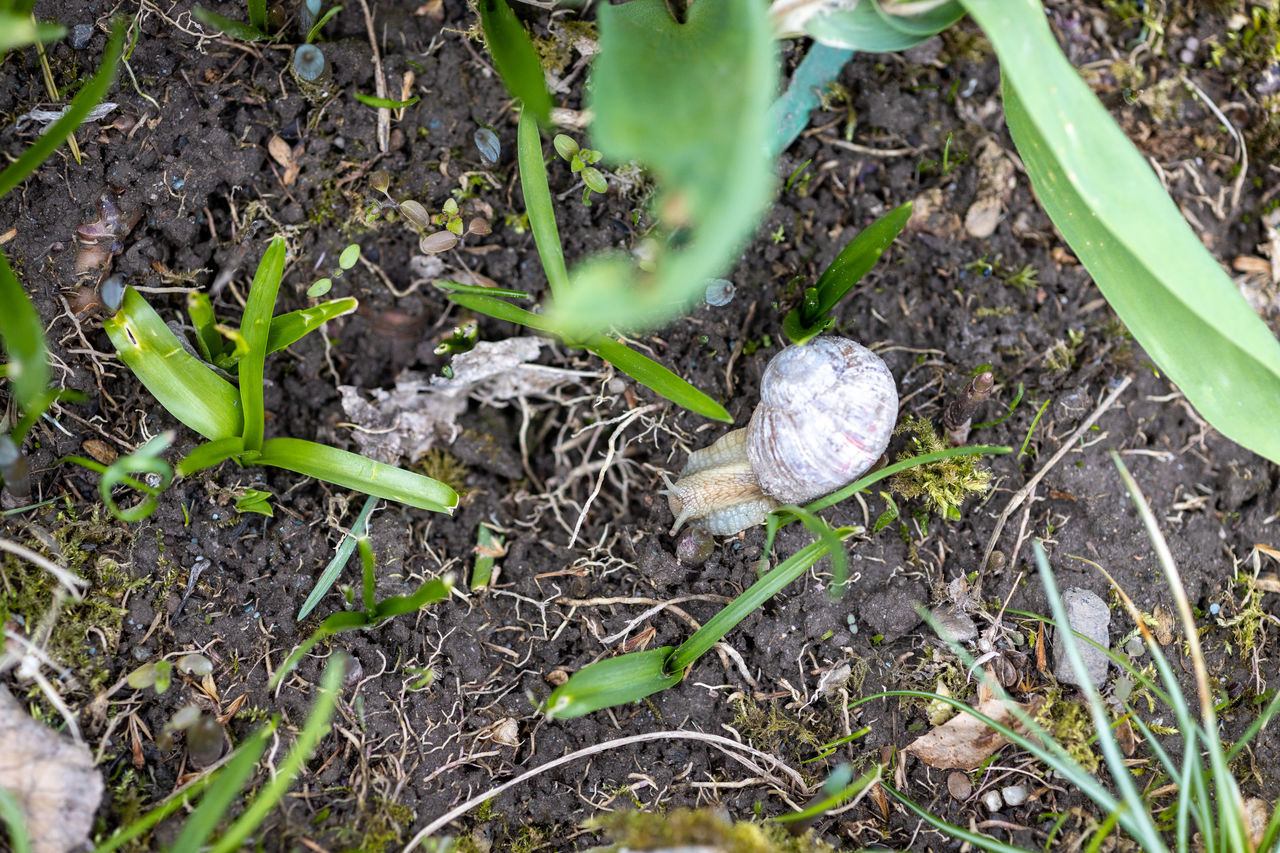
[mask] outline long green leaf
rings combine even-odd
[[[339,633],[368,627],[371,623],[367,614],[362,611],[342,611],[326,617],[318,628],[295,648],[276,671],[269,683],[269,689],[274,690],[312,648],[324,640]]]
[[[261,454],[252,461],[256,464],[278,467],[358,491],[426,510],[451,514],[457,503],[457,495],[448,485],[414,472],[377,462],[357,454],[313,442],[291,438],[272,438],[263,442]]]
[[[380,621],[399,615],[414,613],[426,606],[447,599],[453,587],[452,576],[447,576],[426,581],[413,593],[406,596],[392,596],[377,603],[374,608],[373,620]]]
[[[486,42],[496,68],[508,90],[544,124],[548,124],[552,101],[546,85],[538,55],[523,25],[504,0],[478,0],[477,5]]]
[[[113,83],[121,54],[125,29],[123,23],[117,21],[114,25],[104,53],[102,62],[94,76],[85,84],[71,101],[65,113],[46,130],[43,134],[0,174],[0,197],[4,196],[46,160],[84,120],[89,113],[102,99]]]
[[[272,240],[262,258],[252,282],[240,328],[248,350],[240,360],[238,373],[244,417],[243,439],[247,450],[258,451],[264,442],[265,416],[263,400],[264,367],[272,318],[285,263],[286,243],[283,236],[277,235]]]
[[[238,435],[200,444],[186,455],[175,468],[176,474],[182,478],[241,455],[245,451],[243,438]]]
[[[287,347],[332,319],[354,312],[358,307],[358,300],[348,297],[325,302],[318,305],[285,313],[272,318],[266,343],[267,354],[274,353]]]
[[[40,318],[2,252],[0,252],[0,335],[8,361],[7,375],[20,409],[25,413],[45,408],[50,400],[48,357]]]
[[[549,187],[541,139],[536,121],[531,114],[522,111],[519,119],[517,151],[521,189],[536,247],[553,296],[567,291],[569,280]]]
[[[329,590],[345,566],[355,548],[356,540],[365,533],[368,519],[379,499],[369,495],[350,528],[344,535],[335,552],[334,556],[326,566],[300,609],[296,618],[299,622],[310,613]]]
[[[722,275],[732,266],[766,210],[775,181],[768,151],[772,130],[767,124],[768,108],[776,90],[778,63],[765,7],[755,0],[722,0],[692,3],[685,23],[674,22],[663,0],[633,0],[599,6],[600,52],[593,68],[588,104],[594,115],[592,143],[613,163],[637,162],[654,173],[660,186],[654,209],[669,239],[659,249],[651,272],[642,272],[619,254],[602,255],[574,269],[567,293],[557,294],[548,312],[558,329],[580,339],[613,326],[634,329],[653,326],[682,312],[705,292],[706,279]]]
[[[201,23],[222,32],[231,37],[240,41],[253,42],[268,38],[266,33],[252,26],[226,17],[199,6],[193,6],[190,13]]]
[[[269,738],[276,728],[276,722],[272,721],[253,733],[236,751],[225,766],[217,772],[215,780],[210,784],[199,805],[187,819],[180,834],[170,849],[174,851],[195,851],[201,848],[224,818],[254,772],[258,761],[265,749]]]
[[[266,0],[247,0],[247,6],[250,24],[254,28],[264,33],[267,31],[268,23],[266,5]]]
[[[8,836],[13,853],[30,853],[31,848],[25,813],[14,794],[6,788],[0,788],[0,820],[8,827]]]
[[[673,650],[670,646],[630,653],[592,663],[570,676],[568,681],[554,690],[543,705],[548,719],[566,719],[580,716],[598,710],[638,700],[679,683],[683,675],[682,670],[672,674],[666,673],[665,662]]]
[[[595,354],[662,396],[691,411],[719,421],[732,422],[732,418],[723,406],[664,366],[605,335],[590,335],[584,342],[572,346],[580,346]],[[552,334],[558,333],[548,318],[493,297],[469,294],[449,294],[450,301],[476,312]]]
[[[962,0],[986,33],[1001,62],[1006,121],[1040,202],[1110,304],[1141,345],[1209,422],[1226,436],[1274,462],[1280,458],[1280,343],[1251,309],[1181,215],[1148,165],[1059,50],[1038,0]]]
[[[211,440],[240,436],[243,424],[239,391],[184,349],[178,339],[144,298],[131,287],[126,287],[120,310],[103,324],[121,359],[167,411],[185,425]]]
[[[768,125],[775,129],[770,142],[770,153],[775,158],[788,148],[808,125],[811,111],[819,107],[824,94],[853,55],[854,51],[815,42],[810,48],[794,73],[785,91],[770,107]]]
[[[329,724],[337,699],[339,688],[346,666],[345,655],[335,654],[326,669],[319,693],[308,717],[293,746],[279,767],[274,777],[261,789],[247,808],[212,849],[212,853],[229,853],[240,848],[241,843],[256,829],[281,800],[295,781],[321,740],[329,731]]]
[[[9,50],[16,47],[21,47],[39,42],[43,43],[59,39],[65,36],[67,30],[63,26],[51,23],[38,23],[30,15],[4,9],[0,14],[0,61],[2,61]]]
[[[964,8],[957,2],[947,2],[915,15],[890,14],[879,0],[864,0],[836,11],[812,15],[803,25],[807,33],[824,44],[872,53],[900,51],[914,46],[952,26],[964,16]]]

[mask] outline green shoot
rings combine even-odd
[[[603,194],[607,191],[607,183],[601,172],[593,166],[603,158],[601,152],[589,149],[581,148],[577,142],[567,135],[557,134],[553,140],[553,145],[560,157],[570,164],[572,173],[579,173],[585,185],[583,204],[590,207],[590,197],[592,192]]]
[[[312,591],[304,602],[296,618],[299,622],[310,613],[329,590],[337,579],[355,549],[356,541],[366,534],[368,518],[376,507],[378,499],[374,497],[368,497],[349,530],[345,533],[335,552],[334,556],[318,578]]]
[[[323,15],[315,21],[309,29],[305,37],[304,44],[312,44],[318,37],[323,28],[336,14],[342,10],[343,6],[335,6],[325,11]]]
[[[173,431],[167,431],[152,438],[132,453],[121,456],[108,466],[88,458],[76,456],[63,457],[59,462],[71,462],[100,474],[99,494],[113,516],[123,522],[133,522],[148,518],[158,505],[158,498],[174,479],[174,470],[160,455],[171,443],[174,437]],[[114,498],[114,488],[122,485],[143,495],[140,501],[127,509],[121,509]],[[149,475],[156,480],[154,484],[136,479],[133,474]]]
[[[362,562],[362,598],[363,610],[338,612],[324,619],[315,632],[295,648],[273,676],[269,686],[274,690],[313,647],[322,641],[340,632],[376,627],[394,616],[415,612],[430,604],[436,603],[448,597],[453,587],[453,577],[449,575],[423,582],[414,593],[406,596],[395,596],[379,601],[375,601],[375,559],[367,538],[362,536],[356,539]]]
[[[30,853],[31,849],[30,838],[27,830],[25,814],[15,795],[7,789],[0,789],[0,819],[8,829],[8,834],[13,853]],[[2,22],[4,16],[0,16]]]
[[[238,512],[245,513],[255,513],[274,518],[274,512],[270,502],[273,493],[264,490],[248,489],[236,500],[235,507]]]
[[[406,108],[420,102],[420,96],[415,96],[403,101],[380,97],[367,95],[362,93],[355,93],[355,97],[359,102],[371,107],[397,110]]]
[[[267,39],[264,14],[261,27],[252,24],[246,24],[195,5],[191,10],[192,16],[201,23],[240,41],[253,42]],[[252,15],[252,7],[260,0],[251,0],[250,5]]]
[[[477,530],[477,543],[474,549],[476,556],[469,586],[472,591],[483,590],[491,584],[496,559],[505,554],[503,537],[494,533],[487,525],[479,524]]]
[[[504,0],[479,0],[477,6],[486,43],[497,70],[508,90],[544,125],[549,123],[552,100],[547,88],[538,55],[524,27]]]
[[[832,327],[835,321],[831,314],[833,309],[874,266],[884,251],[893,241],[905,226],[911,214],[912,204],[908,202],[886,213],[852,239],[826,269],[814,286],[805,290],[801,304],[784,318],[783,331],[793,343],[802,344]]]

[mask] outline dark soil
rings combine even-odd
[[[319,647],[276,693],[266,683],[291,649],[345,603],[337,587],[302,624],[294,617],[364,498],[278,470],[227,466],[175,483],[148,521],[123,526],[102,511],[95,474],[56,461],[97,441],[122,454],[161,430],[176,429],[173,459],[196,443],[115,358],[93,296],[108,271],[141,288],[166,319],[184,318],[184,292],[235,269],[214,307],[235,319],[267,236],[287,234],[291,252],[278,311],[309,305],[305,291],[352,241],[369,261],[337,280],[334,295],[359,297],[360,311],[303,340],[267,363],[268,431],[358,449],[337,388],[388,389],[403,371],[441,372],[436,346],[464,317],[410,270],[417,238],[399,224],[363,222],[370,170],[388,169],[392,194],[436,209],[459,187],[475,189],[465,208],[490,219],[494,232],[444,256],[447,279],[472,274],[544,295],[545,282],[530,233],[520,227],[513,112],[481,46],[462,34],[475,20],[460,2],[373,6],[384,71],[395,96],[407,71],[421,100],[392,123],[389,151],[378,151],[376,112],[351,96],[374,91],[372,55],[359,5],[349,3],[323,31],[338,97],[311,104],[289,75],[287,49],[200,36],[186,3],[132,10],[138,41],[110,97],[118,110],[77,132],[83,164],[62,149],[0,205],[4,249],[47,324],[58,383],[85,396],[57,407],[29,440],[37,509],[6,517],[6,536],[67,562],[90,581],[99,611],[64,605],[51,650],[76,676],[62,687],[108,782],[99,822],[103,836],[167,794],[192,770],[184,749],[155,743],[169,717],[201,691],[186,681],[162,695],[120,687],[95,714],[89,703],[143,661],[195,649],[213,659],[216,700],[234,743],[276,713],[290,734],[302,723],[329,652],[342,648],[360,661],[330,733],[291,796],[257,836],[261,849],[394,849],[455,804],[571,751],[627,735],[686,729],[742,738],[818,783],[841,761],[864,769],[929,726],[922,706],[881,700],[846,713],[844,702],[886,688],[935,688],[945,656],[913,606],[943,604],[952,580],[968,577],[983,609],[1048,612],[1026,537],[1043,539],[1060,585],[1109,594],[1101,564],[1147,614],[1173,601],[1108,452],[1119,451],[1160,518],[1204,628],[1213,676],[1249,700],[1276,677],[1275,633],[1242,650],[1225,622],[1237,614],[1254,544],[1270,542],[1280,496],[1277,469],[1211,430],[1132,342],[1039,208],[1020,169],[995,233],[977,240],[962,225],[979,191],[983,146],[1013,152],[998,106],[999,69],[977,30],[968,24],[903,56],[858,56],[841,75],[842,92],[780,160],[779,179],[808,164],[761,225],[733,279],[737,297],[637,340],[657,358],[726,405],[740,426],[749,416],[798,276],[812,280],[859,229],[901,202],[918,201],[914,222],[840,310],[840,330],[881,352],[899,382],[903,413],[933,418],[976,369],[990,364],[999,386],[977,420],[996,420],[1024,389],[1010,417],[971,436],[1016,452],[986,460],[995,488],[950,523],[899,497],[903,517],[850,546],[851,592],[833,601],[825,563],[745,620],[676,687],[638,703],[568,721],[546,721],[536,708],[558,679],[650,630],[649,647],[678,643],[754,580],[765,537],[761,528],[724,541],[700,570],[678,565],[660,476],[722,432],[581,353],[548,344],[540,361],[585,372],[552,398],[469,408],[448,451],[464,497],[453,518],[387,505],[371,521],[382,598],[445,572],[468,578],[479,524],[502,530],[507,548],[496,585]],[[1220,261],[1256,254],[1276,164],[1256,161],[1233,208],[1234,142],[1200,101],[1170,86],[1173,116],[1136,97],[1120,70],[1141,68],[1147,92],[1183,72],[1176,57],[1188,38],[1224,33],[1224,14],[1173,14],[1161,44],[1130,64],[1144,31],[1113,14],[1052,2],[1051,17],[1071,57],[1145,154],[1160,164],[1174,196]],[[671,738],[614,749],[533,777],[450,827],[482,850],[581,850],[602,840],[582,823],[603,810],[716,804],[738,819],[783,813],[813,792],[739,764],[706,743]],[[1031,770],[1032,801],[997,813],[948,796],[943,772],[893,757],[911,796],[951,821],[1043,847],[1052,814],[1086,804],[1008,753],[977,777],[976,791],[1008,784],[1012,766]],[[567,258],[634,244],[639,193],[612,192],[585,208],[567,164],[548,166]],[[873,798],[816,826],[836,846],[955,849],[897,805]],[[1008,501],[1126,376],[1134,382],[1010,519],[999,540],[1006,567],[980,567],[985,544]],[[55,80],[64,87],[95,69],[106,38],[105,6],[39,3],[40,17],[99,27],[85,49],[49,48]],[[1264,120],[1249,108],[1250,68],[1212,65],[1203,46],[1185,68],[1245,128]],[[1027,691],[1075,701],[1036,666],[1034,624],[1006,617],[1000,646]],[[104,196],[123,212],[118,255],[78,278],[76,226],[96,219]],[[6,123],[47,98],[34,52],[21,51],[0,66],[0,104]],[[1280,742],[1263,732],[1243,776],[1247,792],[1275,802]],[[829,511],[831,521],[872,525],[887,505],[878,493]],[[274,493],[275,518],[237,514],[233,500],[250,486]],[[498,132],[503,157],[486,170],[472,139],[482,125]],[[292,147],[299,171],[291,183],[267,149],[273,135]],[[619,454],[591,499],[620,416],[655,403],[612,441]],[[798,524],[778,535],[774,564],[811,540]],[[59,723],[37,688],[9,682],[43,718]],[[480,317],[480,339],[495,342],[523,331]],[[819,746],[865,726],[871,731],[814,763]],[[657,602],[671,601],[620,639],[603,642]],[[0,142],[11,159],[33,136],[6,130]],[[1089,805],[1061,830],[1069,839],[1090,828]],[[180,826],[171,818],[143,846],[164,847]],[[823,675],[845,665],[851,676],[822,696]],[[582,71],[558,105],[579,108]],[[528,9],[535,36],[547,37],[547,13]],[[1113,643],[1133,627],[1115,608]],[[1245,711],[1228,715],[1228,734],[1248,724]],[[243,5],[214,2],[216,12],[242,17]],[[853,123],[853,149],[836,143]]]

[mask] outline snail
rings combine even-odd
[[[676,482],[665,475],[669,505],[675,517],[673,535],[687,522],[696,520],[712,535],[727,536],[763,522],[770,511],[783,504],[804,504],[853,482],[879,459],[887,446],[897,419],[898,396],[892,373],[879,357],[855,341],[836,337],[819,337],[803,345],[788,347],[771,360],[761,379],[761,399],[746,428],[729,432],[708,447],[693,452]]]

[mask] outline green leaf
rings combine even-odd
[[[264,515],[268,517],[274,517],[274,512],[270,502],[271,492],[255,489],[248,489],[235,503],[236,510],[241,513],[255,513]]]
[[[688,410],[717,421],[732,423],[733,418],[722,405],[659,363],[604,335],[594,335],[583,344],[586,348],[653,391]]]
[[[940,3],[918,14],[894,14],[886,10],[880,0],[865,0],[834,12],[814,14],[803,25],[805,32],[824,44],[832,46],[874,53],[904,50],[919,44],[953,25],[963,17],[965,10],[962,4],[955,1]],[[915,3],[916,8],[924,5]]]
[[[524,27],[504,0],[478,0],[477,5],[486,43],[497,70],[508,90],[516,98],[543,124],[548,124],[552,104],[537,52]]]
[[[522,111],[519,119],[517,148],[520,182],[530,226],[552,296],[567,291],[569,279],[555,217],[554,208],[548,182],[541,140],[536,122],[531,114]],[[559,150],[561,136],[557,136],[555,144]]]
[[[243,454],[245,450],[243,438],[237,435],[200,444],[181,460],[176,469],[177,476],[185,477]]]
[[[570,676],[568,681],[554,690],[547,699],[543,709],[548,719],[566,719],[580,716],[597,710],[635,701],[678,684],[683,676],[682,670],[670,675],[666,672],[665,663],[672,650],[670,646],[626,654],[592,663]]]
[[[144,298],[131,287],[126,287],[120,310],[103,324],[122,361],[171,415],[190,428],[211,440],[240,436],[242,427],[240,394],[237,389],[184,349],[178,339]]]
[[[477,526],[477,542],[475,550],[476,556],[470,581],[469,588],[473,591],[481,590],[489,586],[492,579],[496,555],[501,552],[504,538],[493,532],[485,523]]]
[[[212,853],[230,853],[239,849],[247,837],[255,831],[282,799],[302,771],[321,740],[329,731],[329,721],[332,715],[347,664],[345,655],[337,653],[332,656],[324,674],[318,695],[307,719],[292,747],[271,778],[263,786],[246,809],[212,848]]]
[[[8,788],[2,788],[0,792],[0,818],[8,829],[8,836],[13,853],[31,853],[30,839],[27,828],[25,813],[14,794]],[[3,17],[0,17],[0,25],[3,25]]]
[[[43,43],[60,39],[66,35],[65,27],[52,23],[38,23],[29,15],[3,9],[0,13],[0,61],[11,48],[27,46],[39,42]]]
[[[376,579],[374,571],[376,560],[367,535],[358,538],[356,544],[361,559],[362,571],[362,600],[364,611],[372,623],[376,618]]]
[[[196,330],[197,345],[203,359],[207,362],[212,363],[223,354],[223,341],[217,330],[217,322],[208,293],[201,291],[192,291],[187,294],[187,307],[188,313]]]
[[[157,496],[169,486],[174,476],[174,470],[160,455],[174,439],[173,431],[166,431],[153,437],[132,453],[119,457],[103,471],[99,484],[99,494],[115,519],[127,522],[139,521],[150,516],[158,504]],[[143,497],[136,505],[122,510],[114,499],[112,492],[118,485],[124,485],[142,492]],[[159,477],[159,485],[152,486],[131,476],[135,474],[152,474]]]
[[[8,379],[19,407],[24,413],[43,411],[52,401],[52,394],[49,384],[48,356],[41,322],[39,316],[2,252],[0,252],[0,333],[8,363]]]
[[[526,291],[465,284],[449,281],[433,281],[433,286],[448,293],[455,293],[484,296],[526,299],[532,298]]]
[[[723,406],[657,362],[604,335],[596,334],[581,343],[567,345],[582,347],[605,360],[650,389],[684,408],[712,419],[732,423],[732,418]],[[491,297],[465,294],[450,294],[449,300],[473,311],[538,330],[555,334],[557,330],[553,328],[545,317]]]
[[[407,470],[380,463],[354,453],[304,440],[291,438],[272,438],[263,442],[260,456],[252,461],[256,464],[277,467],[421,509],[449,514],[457,504],[457,495],[449,486],[433,479]]]
[[[84,120],[89,113],[102,99],[113,83],[121,55],[125,28],[118,20],[114,25],[99,68],[93,77],[83,85],[71,102],[63,116],[56,121],[29,147],[0,173],[0,197],[4,196],[46,160]]]
[[[306,292],[307,297],[316,298],[326,295],[332,288],[333,283],[331,278],[326,277],[318,280],[311,285]]]
[[[236,751],[225,766],[216,775],[216,782],[211,784],[199,804],[184,823],[182,831],[170,849],[175,850],[200,850],[225,817],[255,771],[257,763],[277,725],[274,720],[256,731]]]
[[[268,25],[266,7],[266,0],[246,0],[250,25],[258,31],[266,33]]]
[[[1001,62],[1006,121],[1041,204],[1133,336],[1203,416],[1224,435],[1274,462],[1280,458],[1280,345],[1188,225],[1142,157],[1060,52],[1039,3],[1032,0],[964,0],[965,6],[987,33]]]
[[[415,104],[420,101],[420,96],[414,96],[407,100],[402,101],[368,95],[361,93],[356,93],[355,98],[360,102],[374,108],[402,109]]]
[[[703,293],[706,279],[722,276],[733,264],[767,208],[774,185],[773,166],[767,151],[773,129],[767,125],[768,107],[776,89],[777,67],[773,37],[765,8],[754,0],[728,0],[691,4],[686,24],[673,21],[663,0],[634,0],[599,7],[600,51],[593,68],[588,107],[593,111],[592,146],[613,163],[636,161],[656,176],[660,189],[654,206],[661,226],[672,238],[659,250],[652,272],[642,272],[618,254],[599,256],[575,268],[568,292],[557,294],[548,312],[557,328],[578,338],[614,326],[636,329],[655,325],[682,312]]]
[[[332,319],[352,313],[358,308],[358,302],[355,298],[347,297],[279,315],[272,318],[266,344],[266,349],[268,354],[284,349]]]
[[[283,236],[277,235],[270,243],[258,267],[250,288],[240,329],[249,350],[240,358],[238,375],[244,415],[244,429],[242,433],[247,451],[257,451],[264,445],[265,415],[263,399],[264,367],[272,318],[285,263],[286,243]]]
[[[349,529],[338,546],[333,557],[322,572],[311,592],[304,602],[296,618],[299,622],[310,613],[329,590],[345,566],[355,548],[355,544],[358,538],[364,535],[367,525],[367,521],[379,499],[373,496],[369,496]]]
[[[447,599],[453,587],[452,576],[447,575],[441,578],[436,578],[423,583],[413,594],[406,596],[393,596],[378,602],[374,609],[374,620],[381,621],[403,614],[414,613],[426,606]]]
[[[267,35],[264,30],[260,30],[250,25],[231,19],[198,6],[193,6],[190,13],[200,22],[233,38],[241,41],[252,42],[266,39]]]
[[[775,129],[770,142],[771,156],[776,157],[790,146],[809,123],[810,112],[820,106],[822,96],[854,54],[851,50],[815,43],[810,48],[794,73],[785,91],[770,107],[768,125]]]
[[[333,17],[342,10],[343,6],[336,6],[327,10],[320,18],[316,20],[308,31],[305,38],[305,43],[309,44],[315,41],[318,36],[325,25]]]
[[[361,250],[359,244],[349,244],[342,252],[339,257],[339,267],[344,270],[349,270],[353,268],[360,258]]]

